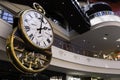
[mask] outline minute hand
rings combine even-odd
[[[47,30],[49,28],[45,26],[42,28],[40,29],[44,30]]]
[[[43,20],[43,15],[41,18],[37,18],[41,21],[40,28],[36,29],[39,30],[40,35],[41,33]]]

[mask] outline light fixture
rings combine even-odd
[[[107,37],[103,37],[104,41],[105,40],[109,39]]]
[[[73,15],[74,14],[69,15],[72,17]]]
[[[120,42],[120,38],[119,38],[115,41]]]
[[[120,45],[117,45],[117,47],[120,47]]]
[[[86,40],[83,40],[83,42],[86,42]]]

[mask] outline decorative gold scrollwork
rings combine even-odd
[[[40,51],[38,52],[37,50],[37,52],[27,49],[27,47],[25,43],[21,38],[19,35],[18,29],[16,28],[15,28],[11,36],[8,38],[7,43],[6,49],[11,62],[18,70],[24,73],[33,73],[40,72],[48,67],[49,64],[51,60],[52,55],[51,52],[47,51]]]
[[[43,7],[38,4],[39,3],[34,2],[33,4],[33,8],[37,10],[45,15],[46,13]]]

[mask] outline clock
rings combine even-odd
[[[33,50],[32,51],[27,49],[26,42],[23,41],[21,37],[20,33],[18,29],[18,27],[16,27],[13,31],[12,33],[7,40],[6,45],[6,49],[10,62],[14,65],[17,70],[23,73],[28,74],[33,73],[37,73],[42,71],[47,68],[50,63],[52,57],[52,53],[50,51],[46,50],[41,52],[37,52]]]
[[[34,9],[31,9],[23,11],[20,15],[19,24],[19,26],[18,26],[22,34],[23,39],[30,49],[39,50],[39,49],[43,50],[48,49],[50,48],[53,42],[53,36],[54,38],[53,34],[53,30],[51,25],[47,18],[41,13],[40,12],[40,11]]]

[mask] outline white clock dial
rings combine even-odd
[[[51,26],[49,22],[42,14],[35,10],[28,10],[24,12],[23,13],[20,19],[21,19],[21,21],[22,27],[21,25],[22,30],[25,35],[26,39],[28,39],[29,42],[33,45],[38,47],[39,48],[45,49],[50,47],[52,45],[53,41],[53,31]]]

